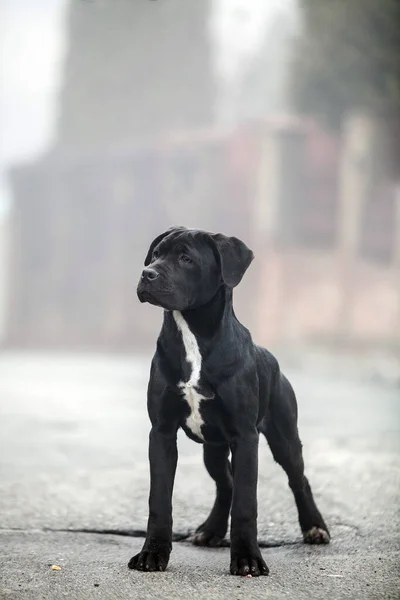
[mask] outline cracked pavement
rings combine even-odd
[[[334,539],[328,547],[309,547],[302,544],[294,503],[283,472],[273,461],[264,438],[260,442],[259,507],[259,541],[271,573],[268,578],[244,579],[229,576],[229,548],[204,549],[191,546],[190,535],[207,515],[213,501],[213,485],[202,464],[201,447],[179,434],[179,459],[174,496],[174,528],[176,540],[167,573],[146,574],[129,571],[126,566],[130,557],[140,549],[146,525],[148,484],[147,443],[149,428],[145,399],[150,357],[2,352],[0,356],[0,598],[40,600],[110,598],[179,598],[195,593],[197,598],[233,599],[250,598],[400,598],[398,568],[400,544],[400,389],[386,385],[318,374],[305,370],[285,369],[298,395],[300,423],[307,473],[318,504]],[[61,571],[51,571],[52,564],[60,565]]]

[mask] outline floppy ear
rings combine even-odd
[[[245,243],[235,237],[228,237],[222,234],[215,234],[211,236],[216,245],[220,259],[221,271],[221,275],[224,282],[228,287],[233,288],[239,284],[244,274],[254,258],[253,252],[247,247]]]
[[[176,231],[183,230],[187,229],[183,226],[174,226],[172,227],[171,227],[163,233],[156,237],[151,244],[146,257],[145,259],[144,266],[148,266],[150,263],[154,248],[167,236]]]

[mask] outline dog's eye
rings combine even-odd
[[[160,255],[158,251],[154,251],[152,255],[153,260],[157,260],[158,259]]]
[[[188,264],[191,263],[192,263],[192,261],[187,255],[183,254],[179,257],[179,259],[180,261]]]

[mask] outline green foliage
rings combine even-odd
[[[333,124],[337,124],[345,111],[355,108],[367,108],[377,115],[394,116],[400,114],[400,0],[300,0],[303,28],[301,35],[295,42],[295,49],[292,67],[291,88],[293,100],[296,107],[304,112],[316,114],[324,117]]]

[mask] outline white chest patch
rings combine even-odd
[[[183,391],[185,399],[189,405],[191,412],[185,423],[195,435],[204,440],[202,433],[201,427],[204,423],[199,409],[202,401],[207,399],[194,388],[200,384],[202,358],[196,338],[190,329],[180,311],[173,311],[173,316],[177,326],[182,335],[182,339],[186,355],[186,360],[191,366],[191,375],[187,382],[180,381],[178,385]]]

